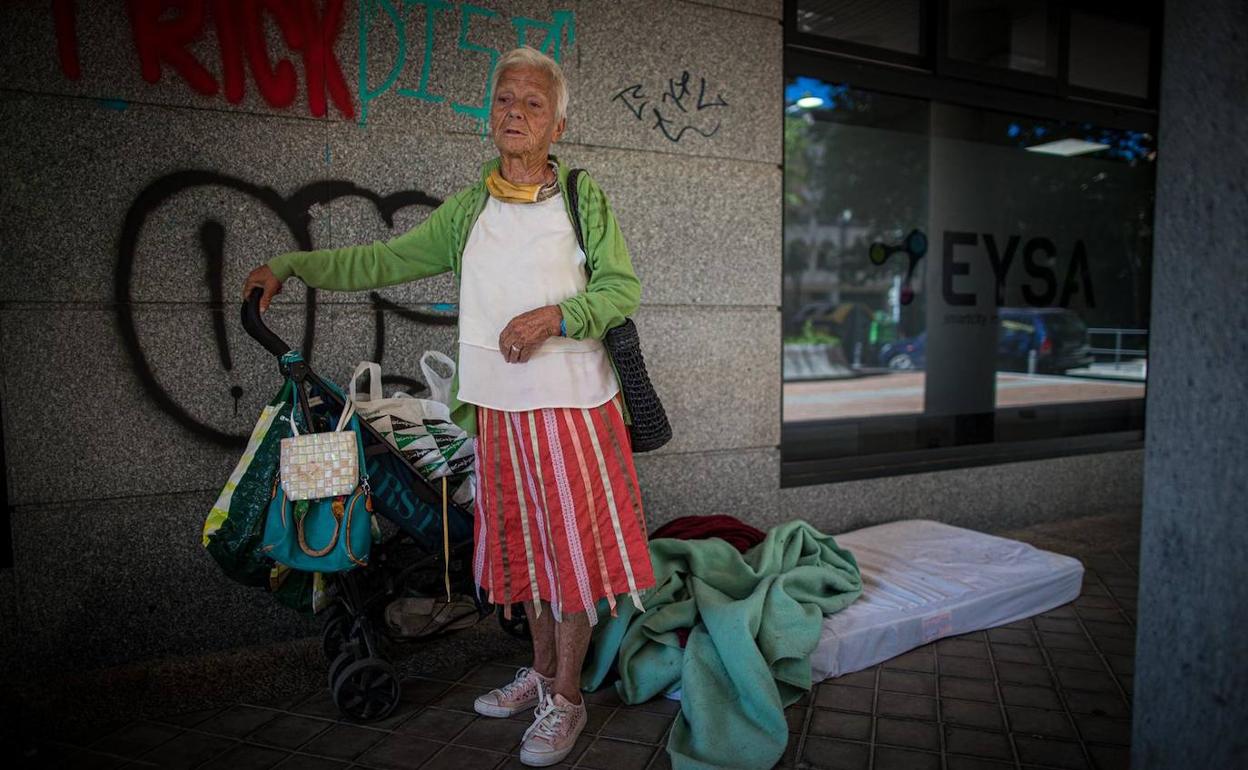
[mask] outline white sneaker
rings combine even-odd
[[[527,766],[543,767],[555,764],[561,761],[570,753],[587,722],[587,712],[585,704],[573,704],[557,693],[551,697],[543,686],[540,704],[535,711],[535,722],[525,731],[520,756],[521,762]]]
[[[543,683],[548,688],[553,688],[553,679],[545,677],[531,668],[521,667],[511,683],[477,697],[474,702],[475,711],[484,716],[502,718],[509,717],[535,707],[540,701],[540,687]]]

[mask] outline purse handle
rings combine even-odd
[[[353,399],[345,399],[345,404],[334,431],[341,431],[348,426],[350,420],[356,413],[355,405]],[[292,412],[284,418],[291,425],[292,433],[292,437],[301,435],[298,429],[297,423],[294,418],[295,410],[299,397],[299,389],[296,388],[294,397],[292,399]],[[361,472],[363,469],[363,454],[361,450]],[[352,382],[352,389],[354,392],[354,379]]]

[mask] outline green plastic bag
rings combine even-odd
[[[271,588],[271,573],[275,564],[261,551],[264,523],[279,467],[281,439],[290,435],[291,430],[287,420],[293,408],[295,385],[288,379],[281,390],[262,411],[243,454],[211,510],[203,528],[202,544],[230,578],[245,585]]]
[[[304,614],[311,614],[322,611],[330,602],[330,598],[326,593],[327,585],[323,574],[296,570],[280,564],[273,564],[269,577],[268,587],[270,592],[279,603]]]
[[[279,392],[262,411],[243,454],[209,513],[203,528],[202,544],[228,577],[244,585],[266,588],[279,603],[302,613],[314,613],[325,609],[332,601],[329,582],[323,573],[299,571],[274,562],[263,550],[263,536],[268,507],[279,479],[281,440],[292,435],[289,419],[294,409],[296,385],[288,378]],[[380,541],[381,533],[374,518],[370,517],[373,540]]]

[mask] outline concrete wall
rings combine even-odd
[[[922,518],[987,532],[1020,528],[1047,521],[1135,509],[1140,505],[1143,463],[1141,451],[1124,451],[982,466],[785,489],[779,494],[782,518],[805,518],[833,534],[896,519]]]
[[[1243,251],[1248,243],[1248,142],[1244,114],[1248,64],[1242,45],[1248,38],[1248,8],[1237,0],[1215,0],[1197,5],[1167,1],[1163,55],[1151,355],[1140,566],[1139,617],[1135,669],[1134,738],[1130,765],[1138,770],[1183,767],[1244,767],[1248,762],[1248,741],[1242,727],[1248,719],[1248,652],[1248,573],[1243,548],[1248,539],[1248,411],[1245,407],[1248,377],[1248,306],[1244,301],[1248,270]]]
[[[198,544],[201,524],[259,409],[279,384],[275,364],[238,326],[235,296],[248,270],[280,251],[382,240],[418,224],[436,203],[472,181],[492,146],[480,138],[479,115],[494,52],[514,47],[521,36],[560,57],[572,88],[568,131],[557,150],[566,161],[588,168],[608,192],[634,256],[645,294],[637,317],[651,369],[677,434],[664,451],[637,459],[651,523],[690,513],[725,511],[764,524],[797,514],[828,529],[917,515],[1003,527],[1087,511],[1086,500],[1071,495],[1054,507],[1026,494],[1077,472],[1090,488],[1109,476],[1119,504],[1137,499],[1138,456],[1044,462],[783,492],[779,480],[782,34],[780,0],[495,2],[302,2],[290,18],[218,18],[208,1],[202,20],[128,13],[149,3],[0,3],[0,117],[6,153],[0,184],[0,393],[15,566],[0,570],[0,646],[18,642],[35,663],[90,665],[272,640],[311,629],[261,594],[226,581]],[[362,358],[379,359],[389,374],[419,377],[415,360],[425,348],[452,349],[454,330],[383,304],[432,313],[457,296],[446,278],[365,294],[318,293],[312,313],[306,291],[291,281],[267,319],[290,342],[310,336],[317,369],[340,382]],[[330,50],[312,47],[327,23]]]
[[[159,18],[129,16],[126,2],[81,4],[63,17],[47,2],[4,3],[0,10],[0,64],[7,75],[0,101],[6,158],[0,187],[3,270],[0,282],[4,441],[15,565],[0,572],[4,634],[18,634],[38,658],[102,662],[255,642],[309,629],[263,595],[225,581],[197,543],[202,522],[258,412],[279,384],[275,363],[238,327],[236,294],[247,271],[281,250],[351,244],[396,235],[420,222],[435,204],[472,181],[492,149],[478,122],[493,55],[526,39],[561,58],[572,92],[563,159],[589,169],[612,198],[645,288],[638,319],[653,372],[677,431],[663,454],[638,460],[654,520],[710,509],[712,495],[757,472],[755,500],[775,496],[779,429],[779,359],[781,2],[638,2],[448,2],[433,11],[418,3],[307,3],[306,8],[342,8],[327,63],[300,45],[324,18],[220,18],[213,2],[183,40]],[[370,295],[320,292],[315,301],[313,357],[319,370],[341,382],[359,359],[380,357],[386,373],[419,378],[416,359],[425,348],[452,349],[454,330],[379,307]],[[417,311],[457,300],[447,278],[380,291],[377,297]],[[293,281],[269,315],[269,323],[289,341],[307,334],[306,293]],[[383,316],[385,333],[379,357],[375,329]]]

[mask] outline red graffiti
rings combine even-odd
[[[271,59],[265,37],[265,18],[275,23],[289,49],[300,52],[311,115],[325,117],[328,107],[326,92],[337,110],[346,118],[355,118],[353,102],[333,48],[342,28],[344,0],[127,0],[134,45],[140,61],[141,76],[149,83],[158,83],[165,68],[170,68],[198,93],[212,97],[224,86],[225,99],[234,105],[242,101],[245,91],[245,70],[249,70],[259,92],[270,106],[282,108],[293,104],[297,92],[298,71],[288,58]],[[74,0],[53,0],[59,57],[65,75],[76,80],[79,76]],[[187,49],[204,35],[206,8],[210,2],[217,42],[222,83]]]
[[[302,51],[308,86],[309,104],[312,114],[319,117],[325,114],[327,89],[336,106],[350,117],[354,117],[350,94],[332,47],[342,27],[343,0],[336,0],[326,4],[324,16],[316,19],[315,4],[310,0],[305,0],[301,3],[307,36]]]
[[[216,19],[217,37],[221,52],[222,76],[224,82],[226,99],[231,103],[237,103],[242,100],[244,93],[244,73],[242,55],[242,44],[237,23],[228,23],[232,16],[229,12],[232,4],[229,0],[218,0],[216,4]]]
[[[285,59],[278,60],[271,68],[264,33],[263,12],[268,11],[278,23],[288,46],[294,49],[303,45],[303,37],[299,17],[290,3],[273,0],[246,0],[242,4],[241,20],[232,13],[225,25],[237,24],[252,73],[259,89],[271,105],[284,108],[294,101],[297,83],[297,77],[293,64]],[[237,9],[240,4],[218,1],[217,8],[223,10],[229,7]]]
[[[184,48],[200,37],[204,16],[203,1],[181,2],[166,2],[162,0],[129,0],[129,10],[134,41],[140,60],[142,76],[149,84],[160,81],[163,60],[179,73],[194,90],[203,95],[214,95],[219,88],[212,74]],[[167,7],[179,8],[180,13],[169,21],[161,19]]]
[[[75,80],[79,79],[81,75],[80,65],[78,57],[74,10],[74,0],[54,0],[53,5],[54,20],[58,46],[58,56],[63,72],[69,78]]]

